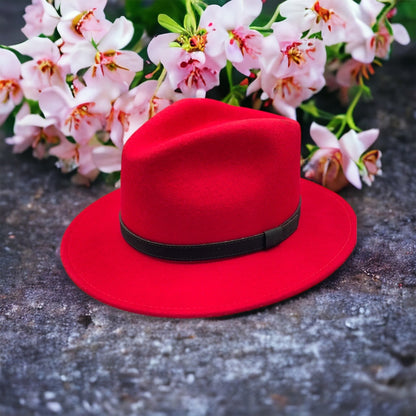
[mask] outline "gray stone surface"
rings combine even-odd
[[[62,234],[76,213],[112,189],[101,181],[89,189],[75,187],[48,162],[35,161],[28,154],[14,156],[1,139],[0,148],[0,271],[0,414],[5,416],[54,415],[240,416],[245,415],[416,415],[416,217],[415,206],[416,184],[416,116],[415,45],[398,51],[372,81],[375,101],[359,108],[361,127],[380,127],[385,176],[361,192],[351,188],[341,193],[355,208],[359,223],[357,248],[345,265],[323,283],[300,296],[258,311],[222,319],[177,320],[152,318],[123,312],[93,300],[72,284],[61,265],[57,252]],[[19,5],[27,3],[19,0],[8,8],[10,16],[17,16]],[[1,23],[0,39],[3,43],[9,28]]]

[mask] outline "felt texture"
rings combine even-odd
[[[228,315],[262,307],[298,294],[323,280],[336,270],[352,252],[356,242],[356,219],[352,208],[338,195],[316,184],[299,178],[299,127],[295,121],[253,110],[236,108],[211,100],[188,99],[180,101],[155,116],[130,138],[123,151],[121,190],[117,190],[96,201],[77,216],[67,229],[61,244],[62,262],[69,275],[80,288],[100,301],[128,311],[157,316],[190,318]],[[291,216],[296,209],[300,196],[302,201],[298,230],[280,245],[268,250],[224,260],[192,262],[167,261],[148,256],[135,250],[121,236],[119,221],[120,209],[123,220],[131,230],[145,238],[168,243],[203,243],[247,236],[277,226]]]
[[[181,244],[200,244],[234,239],[253,235],[278,226],[293,214],[299,202],[300,138],[299,124],[292,120],[258,111],[230,106],[213,100],[196,99],[180,101],[154,117],[133,135],[126,144],[123,154],[121,179],[122,187],[121,217],[125,225],[134,233],[146,239],[162,243]]]

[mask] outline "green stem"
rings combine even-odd
[[[386,19],[389,12],[396,7],[398,0],[391,0],[391,1],[390,5],[386,5],[382,10],[378,16],[377,15],[376,21],[372,28],[374,30],[373,31],[377,32],[379,27],[380,22],[381,22]]]
[[[156,89],[154,94],[155,96],[159,89],[166,77],[167,72],[165,67],[164,67],[158,79],[158,81]]]
[[[362,95],[364,89],[361,86],[357,92],[355,96],[347,110],[345,116],[347,124],[354,130],[359,131],[361,131],[361,129],[357,127],[354,121],[353,114],[354,111]]]
[[[271,27],[278,17],[280,12],[280,4],[279,4],[276,9],[273,15],[268,22],[264,26],[260,27],[252,27],[252,29],[260,31],[266,31],[271,29]]]
[[[265,31],[266,30],[270,29],[272,25],[276,20],[280,12],[280,4],[279,4],[276,9],[272,17],[269,21],[264,27]]]
[[[344,131],[345,128],[347,123],[346,119],[346,115],[340,115],[335,117],[340,120],[340,126],[335,134],[335,136],[339,139]]]
[[[227,60],[226,67],[227,78],[229,83],[230,91],[231,92],[233,88],[234,85],[233,84],[232,73],[233,67],[231,62]]]
[[[139,53],[143,50],[144,45],[141,37],[135,44],[132,49],[134,52]]]
[[[185,29],[189,31],[191,34],[196,31],[197,26],[196,19],[192,3],[192,0],[186,0],[186,11],[185,22],[188,22],[188,24],[189,25],[185,24]]]
[[[342,135],[347,125],[352,129],[358,132],[362,130],[356,125],[353,117],[353,113],[363,93],[364,89],[362,86],[357,92],[349,106],[345,114],[340,114],[334,117],[331,121],[328,126],[332,124],[333,128],[337,128],[339,122],[339,126],[334,135],[339,139]]]

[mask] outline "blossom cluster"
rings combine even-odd
[[[121,153],[123,146],[133,132],[155,114],[175,101],[187,97],[205,97],[219,86],[226,75],[230,91],[222,100],[238,106],[244,100],[255,108],[272,109],[278,113],[295,119],[299,107],[321,119],[319,109],[304,104],[326,86],[355,92],[346,113],[332,117],[326,126],[312,123],[310,134],[315,143],[304,163],[305,175],[336,191],[349,183],[361,189],[361,180],[370,185],[376,175],[381,173],[380,151],[366,151],[378,137],[378,130],[361,131],[354,122],[353,111],[362,94],[366,92],[365,80],[374,72],[373,65],[388,57],[393,39],[405,45],[410,40],[404,26],[390,23],[396,0],[293,0],[287,0],[277,6],[276,11],[265,26],[255,26],[256,20],[262,12],[263,0],[230,0],[222,6],[214,4],[206,6],[201,0],[186,0],[186,13],[181,24],[165,14],[159,15],[159,24],[169,31],[154,37],[140,53],[129,49],[134,33],[133,23],[122,16],[110,22],[104,12],[107,0],[32,0],[24,15],[26,24],[22,30],[28,39],[22,43],[0,49],[0,125],[12,114],[14,118],[14,135],[6,140],[18,153],[32,147],[34,156],[41,158],[55,155],[63,172],[76,171],[75,181],[85,183],[94,180],[100,172],[118,172],[121,167]]]

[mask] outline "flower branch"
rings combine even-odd
[[[264,26],[252,26],[264,8],[262,0],[230,0],[221,6],[197,0],[178,2],[158,0],[148,9],[138,10],[137,1],[126,0],[129,15],[138,17],[142,13],[153,17],[166,32],[149,39],[141,20],[143,35],[139,40],[132,22],[122,16],[110,22],[105,13],[106,0],[92,0],[87,3],[80,0],[34,0],[26,9],[24,17],[26,24],[22,30],[28,40],[19,44],[0,48],[0,125],[10,118],[14,125],[14,132],[7,140],[16,153],[31,148],[35,157],[44,158],[51,156],[57,158],[57,166],[64,172],[75,171],[74,181],[88,184],[101,173],[117,175],[121,165],[121,152],[130,135],[150,118],[177,100],[188,97],[205,97],[209,94],[232,105],[251,103],[252,107],[277,113],[295,119],[299,108],[313,119],[310,134],[315,143],[306,157],[303,168],[306,176],[332,189],[338,190],[349,183],[361,189],[362,181],[369,185],[381,172],[380,151],[368,149],[378,137],[377,128],[362,132],[353,114],[360,100],[371,93],[365,81],[371,77],[383,59],[388,59],[393,40],[406,45],[410,40],[407,31],[401,24],[390,22],[398,1],[361,0],[358,4],[355,0],[287,0],[277,5]],[[313,97],[324,94],[327,89],[338,90],[346,107],[345,113],[334,115],[317,108]]]

